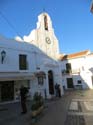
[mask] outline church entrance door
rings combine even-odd
[[[48,72],[48,76],[49,88],[49,94],[53,95],[54,93],[54,82],[53,77],[53,73],[50,69]]]

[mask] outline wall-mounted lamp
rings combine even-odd
[[[1,63],[3,64],[6,54],[6,53],[3,49],[1,52]]]

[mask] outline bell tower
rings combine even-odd
[[[58,54],[59,54],[59,44],[56,36],[55,35],[54,30],[52,25],[52,21],[50,17],[47,13],[44,12],[42,13],[38,16],[37,26],[36,29],[35,29],[31,32],[29,36],[25,36],[29,42],[30,42],[40,49],[50,57],[54,59],[56,59]],[[26,40],[25,38],[25,42]]]
[[[38,16],[37,29],[37,35],[39,36],[37,40],[39,45],[40,49],[46,53],[46,54],[52,58],[53,58],[57,59],[56,58],[59,53],[59,44],[54,32],[53,25],[52,27],[52,22],[50,17],[47,13],[43,13]]]

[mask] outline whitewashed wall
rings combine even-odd
[[[89,89],[87,88],[92,89],[93,89],[92,77],[93,75],[93,54],[88,54],[90,55],[87,55],[83,57],[72,59],[62,61],[62,62],[61,66],[62,70],[66,69],[66,63],[71,63],[72,72],[74,70],[78,70],[79,68],[80,72],[81,73],[77,73],[68,75],[63,75],[62,78],[62,85],[65,86],[66,90],[67,88],[67,83],[66,78],[73,78],[73,84],[76,85],[77,85],[77,81],[80,80],[82,81],[83,89]]]
[[[34,52],[37,51],[38,51],[38,49],[32,45],[27,43],[14,41],[15,40],[9,40],[4,39],[0,40],[0,53],[2,50],[6,51],[6,56],[4,60],[4,63],[2,64],[0,59],[0,72],[17,72],[21,71],[19,69],[19,54],[23,54],[27,55],[27,57],[28,69],[24,71],[22,69],[22,72],[27,72],[25,71],[30,72],[31,72],[35,70],[35,63],[36,63]],[[0,54],[0,58],[1,60],[1,56]]]

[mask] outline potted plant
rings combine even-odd
[[[40,95],[37,91],[34,95],[31,108],[32,112],[32,117],[35,117],[41,113],[44,107],[43,98],[41,95],[41,93]]]

